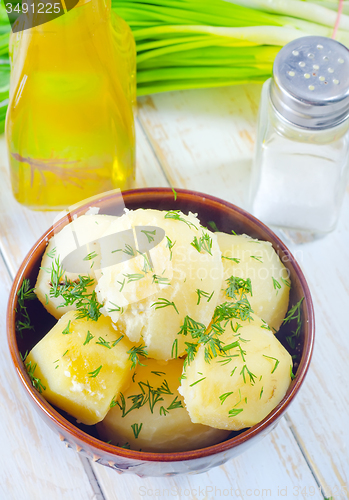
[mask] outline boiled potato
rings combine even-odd
[[[139,366],[130,387],[120,395],[115,406],[111,409],[103,421],[98,424],[98,432],[103,439],[116,445],[130,447],[136,450],[160,452],[168,452],[183,451],[202,448],[219,442],[228,437],[229,431],[215,429],[199,424],[192,423],[183,402],[183,398],[178,393],[179,380],[182,372],[183,360],[172,360],[168,362],[161,362],[151,359],[144,360],[145,366]]]
[[[187,315],[206,326],[210,323],[217,301],[221,286],[223,271],[220,252],[215,235],[200,226],[200,222],[194,214],[185,215],[180,212],[169,212],[140,209],[126,214],[111,225],[108,232],[116,234],[125,233],[131,228],[138,229],[137,240],[138,248],[132,248],[130,242],[118,248],[114,245],[102,249],[102,275],[96,288],[98,299],[104,306],[101,311],[112,318],[113,322],[121,324],[126,334],[132,342],[143,342],[147,347],[149,357],[157,359],[167,360],[184,354],[186,337],[178,334]],[[135,257],[106,268],[110,254],[120,251]],[[145,252],[147,240],[152,244],[158,243]],[[139,251],[141,245],[144,251]]]
[[[132,348],[132,344],[118,331],[113,328],[110,318],[100,317],[97,322],[85,319],[76,319],[76,312],[72,311],[65,314],[57,323],[31,351],[25,361],[27,371],[40,380],[40,384],[44,387],[43,396],[50,402],[73,416],[84,424],[92,425],[103,419],[109,409],[112,398],[126,387],[130,383],[133,372],[127,351]]]
[[[204,360],[205,346],[200,346],[199,350],[187,368],[179,390],[184,397],[186,406],[192,421],[221,429],[238,430],[255,425],[262,420],[274,409],[284,396],[291,382],[290,373],[293,359],[274,335],[258,317],[253,314],[251,321],[232,320],[227,323],[225,331],[219,338],[224,344],[225,353],[212,359],[209,363]]]
[[[275,332],[279,329],[287,311],[290,287],[291,285],[286,268],[281,262],[270,242],[255,240],[245,235],[231,235],[224,233],[216,233],[222,254],[224,273],[221,295],[219,299],[219,303],[231,300],[224,291],[229,287],[228,279],[232,277],[252,280],[252,294],[246,294],[254,312],[268,324]]]
[[[64,302],[61,296],[56,297],[51,296],[52,286],[52,278],[51,274],[53,268],[60,276],[60,284],[65,278],[76,283],[79,279],[79,274],[85,276],[90,276],[92,281],[91,285],[87,287],[86,292],[91,293],[96,284],[96,271],[99,269],[101,260],[100,249],[98,240],[103,237],[106,231],[114,217],[103,215],[84,215],[75,219],[50,239],[42,259],[41,266],[35,287],[35,293],[48,312],[58,319],[70,310],[76,309],[75,304],[68,306],[60,307]]]

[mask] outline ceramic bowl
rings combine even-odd
[[[107,193],[94,200],[93,205],[100,208],[100,213],[114,215],[121,214],[125,204],[128,209],[149,208],[164,210],[179,209],[185,213],[192,212],[197,213],[202,225],[206,226],[213,220],[220,231],[229,232],[233,229],[239,234],[245,233],[254,238],[270,241],[284,264],[288,268],[292,284],[290,299],[290,304],[294,304],[304,297],[302,304],[302,327],[295,350],[290,353],[296,355],[294,370],[296,376],[280,404],[262,421],[253,427],[233,435],[230,439],[210,447],[186,452],[166,453],[141,452],[124,449],[104,442],[99,439],[94,426],[90,427],[77,424],[73,418],[51,406],[31,384],[20,355],[31,348],[55,322],[37,301],[29,301],[28,311],[37,333],[21,337],[15,332],[17,297],[17,293],[24,278],[29,278],[34,285],[46,243],[55,232],[71,221],[74,215],[83,215],[89,208],[91,203],[84,204],[62,218],[55,227],[51,227],[39,240],[29,252],[16,275],[10,295],[7,314],[7,329],[9,346],[14,366],[31,404],[44,420],[66,445],[94,461],[109,467],[119,472],[132,473],[142,476],[162,476],[204,472],[238,455],[262,438],[273,429],[298,392],[303,382],[310,363],[314,340],[314,315],[310,291],[300,267],[282,241],[266,226],[247,212],[225,201],[207,195],[185,190],[177,190],[177,200],[170,188],[150,188],[129,191],[122,194]],[[292,323],[283,326],[278,334],[278,338],[286,347],[285,338],[294,327]]]

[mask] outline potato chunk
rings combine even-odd
[[[96,284],[95,278],[96,278],[95,272],[100,266],[101,259],[99,243],[98,240],[103,237],[106,231],[114,217],[103,215],[84,215],[74,220],[51,238],[43,256],[35,287],[35,293],[48,312],[58,319],[67,312],[75,309],[75,305],[60,307],[64,301],[61,296],[57,297],[51,296],[52,286],[52,268],[60,275],[60,282],[63,282],[65,278],[74,282],[79,279],[79,274],[85,276],[90,276],[92,281],[91,285],[87,287],[87,293],[91,293]]]
[[[98,432],[103,439],[110,440],[115,445],[131,447],[131,449],[147,451],[164,452],[184,451],[201,448],[217,443],[228,437],[229,432],[212,428],[202,425],[192,423],[184,406],[183,399],[178,392],[179,379],[182,372],[183,360],[172,360],[168,362],[161,362],[150,359],[144,360],[145,366],[139,366],[135,373],[133,382],[129,388],[118,397],[117,403],[109,412],[103,421],[98,424]]]
[[[65,314],[50,331],[31,351],[25,361],[28,372],[32,371],[33,375],[40,380],[45,389],[42,394],[49,402],[72,415],[78,420],[85,424],[92,425],[103,419],[110,407],[110,403],[114,395],[125,388],[130,382],[133,372],[127,351],[132,348],[132,344],[118,331],[113,328],[111,320],[102,316],[97,322],[80,319],[76,319],[76,312],[72,311]]]
[[[116,234],[125,233],[131,228],[138,228],[138,248],[133,248],[129,243],[122,247],[111,246],[102,250],[102,264],[108,263],[108,253],[122,252],[135,255],[132,259],[105,268],[96,288],[98,299],[103,305],[102,313],[110,316],[115,323],[120,322],[131,342],[139,342],[143,339],[151,358],[166,360],[176,357],[172,346],[177,338],[176,348],[178,356],[185,353],[185,338],[177,335],[187,315],[206,325],[210,323],[217,302],[223,275],[223,269],[220,252],[215,235],[200,226],[200,222],[194,214],[185,215],[180,212],[169,212],[154,210],[137,210],[126,214],[111,225],[109,231]],[[162,236],[157,244],[147,252],[141,252],[139,248],[143,240],[153,243],[159,232]]]
[[[224,271],[222,290],[219,300],[219,304],[230,299],[225,292],[228,286],[227,280],[231,277],[246,279],[250,278],[252,285],[252,294],[247,297],[255,314],[264,320],[274,331],[278,330],[286,314],[289,300],[290,282],[286,268],[281,262],[270,242],[255,240],[245,235],[231,235],[223,233],[216,233],[221,251]]]
[[[290,372],[292,365],[292,359],[290,355],[278,340],[260,319],[254,315],[252,321],[230,320],[220,338],[223,343],[224,354],[211,359],[209,363],[204,360],[205,346],[200,347],[194,359],[187,368],[179,390],[184,397],[186,406],[192,421],[221,429],[238,430],[255,425],[266,417],[283,398],[291,381]]]

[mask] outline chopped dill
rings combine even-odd
[[[102,366],[101,364],[98,368],[93,371],[89,372],[88,373],[89,377],[95,378],[100,372],[102,368]]]
[[[51,251],[46,254],[47,256],[48,257],[52,259],[53,258],[54,258],[56,251],[56,247],[54,247]]]
[[[182,217],[181,218],[181,214],[180,210],[171,210],[166,213],[164,217],[166,219],[171,219],[183,222],[189,227],[193,227],[194,229],[198,230],[198,229],[192,222],[187,220]]]
[[[136,254],[132,246],[128,244],[125,244],[125,249],[122,251],[126,254],[131,256],[135,256]]]
[[[89,261],[94,259],[99,256],[98,255],[95,251],[94,251],[90,253],[83,258],[84,261]]]
[[[282,277],[280,277],[281,281],[288,287],[291,288],[291,283],[290,281],[285,279]]]
[[[268,359],[272,359],[271,360],[275,361],[274,367],[273,368],[271,372],[271,374],[274,373],[277,368],[279,364],[279,360],[276,358],[262,354],[264,355],[262,356]]]
[[[146,346],[141,344],[138,346],[133,346],[128,352],[127,350],[127,354],[129,354],[129,359],[132,363],[131,368],[132,369],[136,368],[137,365],[144,366],[146,366],[145,365],[141,363],[139,357],[141,356],[146,357],[148,356],[148,352],[146,350]]]
[[[203,233],[203,236],[199,238],[199,241],[196,236],[191,244],[200,254],[201,250],[202,250],[208,253],[212,256],[212,239],[209,235],[208,233]]]
[[[165,406],[161,406],[160,409],[160,415],[166,416],[167,412],[168,413],[170,412],[163,407]]]
[[[143,424],[141,423],[140,425],[137,423],[133,424],[132,423],[131,427],[133,431],[134,435],[136,439],[138,438],[142,428]]]
[[[219,232],[219,230],[215,222],[213,221],[208,221],[208,227],[209,225],[211,229],[215,232]]]
[[[235,410],[235,408],[231,410],[230,409],[228,413],[229,417],[234,417],[241,413],[244,410],[241,408],[236,408]]]
[[[32,365],[32,361],[30,361],[26,363],[25,364],[26,369],[31,381],[32,385],[37,389],[39,393],[43,393],[41,392],[47,389],[46,388],[42,383],[40,378],[36,377],[35,377],[34,373],[37,367],[37,363],[36,363]]]
[[[18,318],[16,321],[16,331],[20,333],[21,337],[24,330],[33,330],[34,328],[31,324],[31,322],[27,308],[26,301],[36,299],[36,295],[34,291],[34,288],[30,288],[30,279],[24,279],[20,288],[17,293],[17,306],[16,311],[18,314]]]
[[[116,304],[112,302],[109,303],[115,307],[111,309],[108,309],[109,314],[110,313],[115,312],[120,312],[122,314],[124,311],[123,307],[121,307]]]
[[[177,358],[178,356],[178,339],[176,338],[173,343],[171,351],[171,358]]]
[[[241,369],[240,375],[242,375],[245,384],[246,382],[246,376],[245,371],[249,377],[249,378],[251,385],[254,385],[255,383],[256,375],[253,374],[248,368],[246,364],[244,364],[242,370]]]
[[[71,334],[72,332],[70,331],[70,327],[71,321],[70,319],[66,327],[62,332],[62,334],[66,335],[67,334]]]
[[[150,231],[145,230],[141,230],[142,233],[144,233],[148,240],[148,243],[150,243],[154,241],[155,240],[154,236],[156,235],[156,230]]]
[[[177,313],[178,314],[179,314],[178,310],[174,302],[171,302],[167,299],[163,298],[159,298],[158,301],[152,304],[151,307],[156,306],[155,309],[159,309],[171,306],[174,308]]]
[[[178,398],[178,396],[176,396],[169,406],[167,408],[169,411],[174,409],[183,408],[183,405],[181,400],[177,400]]]
[[[219,395],[220,402],[221,400],[221,405],[223,405],[223,404],[228,397],[234,393],[235,392],[229,392],[225,393],[220,396]]]
[[[127,283],[134,282],[134,281],[138,281],[143,278],[144,278],[145,274],[135,273],[133,274],[124,274],[125,278],[129,279],[128,280]]]
[[[85,341],[84,341],[83,345],[85,345],[89,343],[94,337],[89,330],[88,330]]]
[[[191,384],[190,383],[190,387],[192,387],[204,380],[206,379],[206,377],[202,377],[202,378],[198,380]]]
[[[287,336],[286,339],[291,349],[295,349],[296,345],[296,340],[299,336],[302,325],[301,308],[304,297],[302,297],[288,312],[284,320],[283,319],[283,324],[287,324],[293,321],[297,322],[296,323],[296,329],[291,332],[291,335]]]
[[[235,258],[224,256],[222,254],[222,259],[230,260],[238,264],[240,263],[241,259]]]
[[[125,278],[122,282],[118,281],[116,282],[120,284],[121,284],[121,288],[119,290],[120,293],[123,289],[126,281],[126,280]]]
[[[250,278],[247,278],[247,280],[238,277],[232,276],[226,280],[228,286],[225,290],[225,294],[230,298],[234,299],[238,297],[242,298],[243,294],[250,294],[252,297],[252,284]]]
[[[278,292],[281,288],[281,284],[273,277],[272,278],[273,282],[273,286],[276,291],[276,294],[278,294]]]
[[[112,408],[116,406],[117,404],[117,400],[116,398],[118,397],[114,396],[112,399],[112,400],[110,404],[110,408]]]
[[[167,236],[166,235],[167,242],[167,246],[170,252],[170,260],[172,260],[172,255],[173,257],[172,250],[172,249],[176,243],[176,240],[175,242],[171,242],[173,241]]]
[[[154,283],[162,285],[170,285],[170,280],[167,278],[160,275],[158,275],[154,274],[152,283]]]
[[[112,343],[112,347],[115,347],[124,337],[124,335],[122,335]]]
[[[97,300],[97,296],[94,290],[91,293],[86,290],[95,283],[94,279],[89,276],[79,276],[77,280],[71,281],[64,275],[64,271],[59,261],[59,257],[52,262],[51,275],[51,283],[50,296],[55,298],[62,297],[64,302],[58,306],[58,308],[63,307],[70,306],[74,304],[77,310],[77,318],[85,318],[95,320],[96,322],[101,315],[100,310],[102,306]]]
[[[160,394],[164,394],[173,395],[173,393],[170,389],[167,380],[164,380],[164,382],[162,384],[157,390],[159,393]]]
[[[210,302],[214,294],[214,290],[210,295],[209,293],[199,289],[197,289],[196,292],[198,296],[197,306],[198,304],[199,306],[201,299],[201,297],[203,297],[207,299],[207,302]]]
[[[96,342],[96,344],[103,346],[109,349],[113,348],[110,345],[110,340],[109,342],[104,339],[100,336]]]

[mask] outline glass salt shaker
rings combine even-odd
[[[317,36],[308,36],[292,41],[280,50],[274,62],[273,75],[263,86],[259,115],[258,129],[250,199],[252,213],[267,224],[290,230],[317,234],[331,232],[335,227],[338,219],[347,181],[349,166],[349,50],[341,44],[329,38]]]

